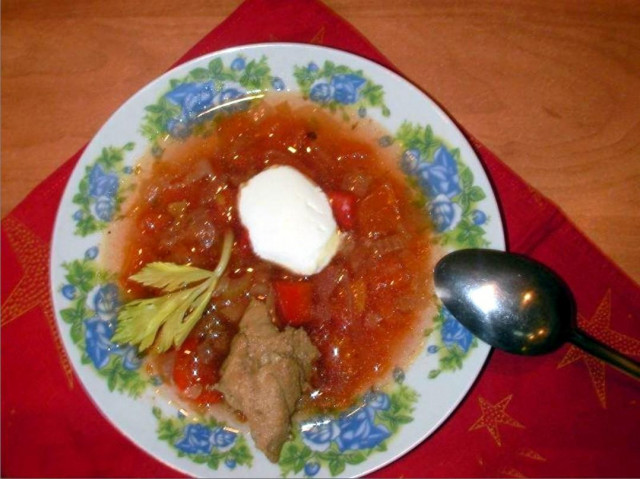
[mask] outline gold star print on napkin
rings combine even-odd
[[[611,329],[611,292],[609,288],[600,302],[591,318],[586,318],[579,313],[578,318],[578,323],[584,330],[597,339],[609,345],[623,354],[630,356],[640,356],[640,340]],[[601,407],[606,408],[605,362],[587,353],[575,346],[570,345],[567,352],[557,367],[561,368],[580,360],[586,365],[589,375]]]
[[[512,394],[500,400],[497,404],[492,404],[483,397],[478,398],[481,411],[481,416],[469,429],[469,431],[486,428],[498,446],[502,445],[501,439],[498,426],[501,424],[523,429],[526,427],[509,415],[506,410],[514,395]]]
[[[3,220],[3,229],[12,247],[22,271],[19,281],[2,302],[2,313],[1,324],[3,328],[38,306],[42,312],[50,330],[60,362],[70,389],[74,387],[73,371],[63,347],[55,322],[49,287],[49,246],[22,223],[10,217]]]

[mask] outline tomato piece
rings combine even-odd
[[[294,326],[299,326],[307,322],[311,319],[312,302],[312,285],[310,282],[292,281],[287,281],[283,280],[274,282],[274,287],[276,294],[276,301],[279,313],[281,318],[284,323]]]
[[[183,343],[180,348],[176,351],[173,372],[173,379],[174,383],[180,390],[184,390],[197,382],[197,369],[196,350],[198,342],[196,337],[190,335]]]
[[[355,208],[357,199],[355,195],[349,192],[339,191],[330,191],[328,195],[334,216],[341,230],[349,230],[353,229],[355,221]]]
[[[201,405],[221,403],[224,399],[223,393],[215,389],[205,388],[202,392],[197,399],[197,403]]]
[[[190,335],[176,352],[173,373],[173,380],[175,384],[180,390],[184,390],[189,387],[198,384],[204,387],[213,385],[217,383],[219,379],[218,364],[215,357],[204,359],[199,351],[201,347],[199,339],[196,335]]]

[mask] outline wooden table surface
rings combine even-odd
[[[640,46],[640,1],[572,0],[449,1],[394,0],[327,0],[327,4],[367,36],[408,78],[430,94],[464,126],[526,180],[561,207],[576,224],[627,273],[640,283]],[[2,217],[89,139],[120,104],[163,71],[200,38],[232,12],[239,0],[158,0],[144,2],[119,0],[6,0],[2,4]]]

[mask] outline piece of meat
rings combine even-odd
[[[297,403],[309,378],[313,361],[318,357],[319,353],[304,330],[288,327],[280,332],[271,320],[267,306],[258,300],[252,300],[239,324],[239,331],[233,339],[230,352],[221,369],[221,378],[217,388],[224,393],[228,404],[242,412],[247,419],[251,430],[251,434],[258,448],[263,451],[270,461],[277,462],[283,445],[289,437],[291,426],[291,417],[295,411]]]

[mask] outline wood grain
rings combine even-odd
[[[640,1],[528,0],[498,1],[330,0],[326,3],[358,28],[412,81],[433,96],[446,110],[526,180],[561,207],[580,228],[636,281],[640,282],[640,138]],[[163,71],[186,50],[236,8],[240,1],[139,1],[5,0],[2,4],[2,208],[3,217],[40,182],[89,139],[120,104]]]

